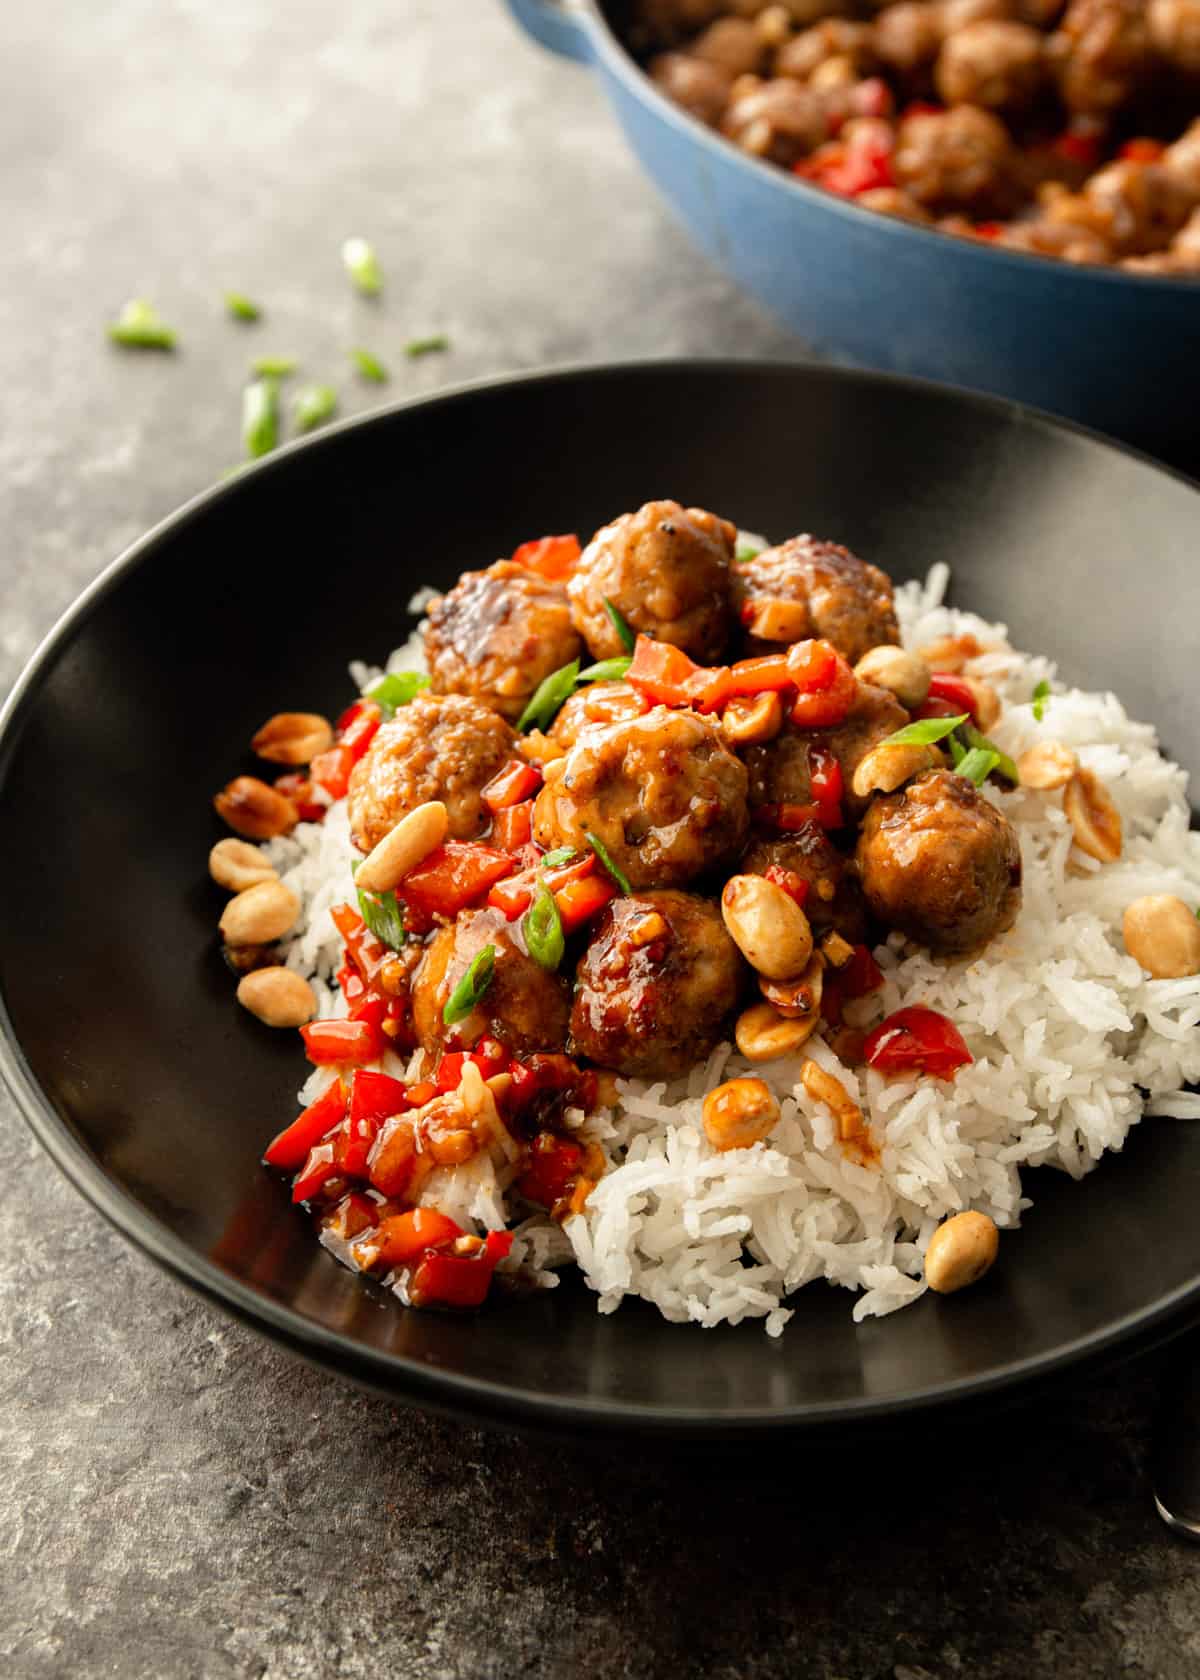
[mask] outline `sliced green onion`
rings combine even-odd
[[[552,971],[558,969],[565,953],[565,938],[561,918],[551,891],[543,885],[539,889],[522,922],[522,930],[528,953],[544,968]]]
[[[337,412],[337,396],[333,387],[325,384],[312,384],[302,387],[296,394],[293,406],[293,419],[296,430],[302,433],[314,429],[331,419]]]
[[[886,738],[880,745],[934,744],[944,739],[969,720],[967,714],[952,717],[918,720],[902,728]]]
[[[516,726],[519,734],[534,728],[544,730],[548,728],[562,706],[574,691],[579,675],[579,660],[577,659],[553,672],[543,680],[527,704]]]
[[[444,1025],[451,1026],[466,1018],[480,1002],[491,983],[494,973],[496,950],[495,945],[488,944],[475,956],[463,977],[452,992],[443,1010]]]
[[[1044,719],[1046,703],[1051,693],[1050,682],[1043,678],[1035,687],[1032,698],[1032,709],[1035,720],[1040,722]]]
[[[625,677],[632,663],[632,657],[622,656],[598,662],[579,672],[578,683],[585,683],[607,681],[620,681]]]
[[[545,869],[551,869],[564,866],[578,855],[574,847],[564,846],[545,853],[540,862],[540,868]]]
[[[742,563],[749,561],[765,550],[766,544],[740,535],[735,551],[735,562]]]
[[[349,355],[359,374],[363,379],[373,383],[386,383],[390,376],[386,368],[373,353],[366,349],[357,347],[349,350]]]
[[[998,764],[999,755],[996,751],[972,747],[956,763],[956,773],[973,783],[977,787],[981,787]]]
[[[407,357],[415,359],[431,353],[446,351],[450,346],[448,337],[442,333],[408,341],[404,347],[404,352]]]
[[[245,322],[254,322],[259,320],[262,312],[260,306],[244,294],[234,291],[226,292],[224,299],[228,312],[233,318]]]
[[[955,769],[960,765],[967,754],[967,750],[960,741],[957,735],[952,733],[947,740],[947,744]]]
[[[378,702],[385,719],[391,719],[399,708],[408,704],[415,698],[416,694],[429,687],[430,679],[425,673],[410,671],[387,674],[365,691],[366,696]]]
[[[274,378],[288,377],[297,370],[299,363],[295,357],[264,355],[253,359],[250,365],[252,373],[257,377]]]
[[[383,273],[375,251],[368,241],[360,237],[352,237],[345,240],[342,247],[342,259],[348,274],[358,290],[368,295],[377,295],[383,288]]]
[[[603,604],[608,617],[627,652],[632,656],[636,647],[636,634],[622,613],[608,597],[603,597]]]
[[[243,444],[248,458],[259,458],[274,449],[278,441],[279,419],[278,386],[273,379],[261,379],[248,384],[243,394],[242,429]]]
[[[1014,785],[1019,784],[1019,775],[1015,762],[968,720],[961,729],[962,736],[969,748],[996,754],[996,762],[994,767],[999,774]]]
[[[148,348],[172,350],[176,343],[176,334],[163,321],[150,303],[142,299],[133,299],[126,303],[116,321],[107,327],[108,335],[112,341],[126,347]]]
[[[593,833],[585,830],[585,836],[603,867],[618,887],[621,893],[628,896],[632,893],[632,888],[627,878],[615,863],[603,842]]]
[[[357,897],[361,916],[369,931],[384,944],[394,950],[400,950],[406,939],[403,910],[394,891],[372,894],[358,888]]]

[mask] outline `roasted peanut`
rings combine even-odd
[[[806,915],[794,899],[773,882],[756,875],[737,875],[727,881],[721,897],[722,915],[727,929],[744,956],[758,972],[772,979],[785,979],[802,973],[812,952],[812,934]]]
[[[721,715],[720,731],[725,741],[732,746],[743,746],[765,742],[779,735],[783,725],[783,708],[778,692],[770,691],[754,696],[735,696],[725,707]]]
[[[1077,756],[1072,749],[1057,741],[1045,741],[1030,748],[1017,759],[1017,769],[1021,786],[1040,791],[1050,791],[1066,786],[1079,767]]]
[[[300,914],[301,904],[296,894],[276,879],[255,884],[236,896],[226,906],[218,926],[224,942],[233,947],[266,944],[280,938],[289,931]]]
[[[1103,783],[1090,771],[1081,767],[1074,774],[1064,791],[1063,806],[1072,827],[1075,844],[1085,853],[1101,862],[1115,862],[1122,853],[1122,828],[1120,816]]]
[[[286,712],[273,715],[254,736],[250,745],[257,756],[271,762],[293,765],[309,764],[315,757],[329,749],[333,741],[333,730],[329,722],[321,715],[299,712]]]
[[[810,1098],[828,1107],[836,1123],[839,1141],[849,1142],[862,1138],[867,1131],[861,1108],[850,1096],[841,1082],[812,1059],[805,1061],[801,1070],[801,1083]]]
[[[221,954],[227,968],[240,978],[254,970],[277,965],[277,953],[273,945],[261,945],[235,946],[223,945]]]
[[[780,1109],[777,1100],[763,1081],[753,1077],[742,1077],[727,1081],[708,1092],[704,1099],[702,1111],[703,1126],[709,1142],[718,1152],[749,1147],[765,1138],[779,1121]]]
[[[857,765],[852,778],[852,788],[855,795],[861,798],[869,797],[873,792],[892,792],[913,777],[935,766],[939,762],[932,746],[915,743],[885,743],[870,750]]]
[[[249,839],[263,840],[291,832],[298,820],[297,808],[287,797],[257,778],[240,775],[230,782],[214,799],[215,809],[224,822],[237,833]]]
[[[1129,954],[1155,979],[1170,979],[1186,977],[1200,972],[1200,921],[1184,901],[1175,895],[1159,894],[1141,897],[1132,902],[1125,911],[1123,922],[1124,943]]]
[[[843,967],[854,955],[854,947],[835,930],[831,930],[821,941],[820,951],[826,962],[836,968]]]
[[[209,854],[209,874],[216,883],[236,894],[251,886],[277,877],[277,872],[258,847],[239,839],[227,838],[216,843]]]
[[[995,725],[1002,713],[1002,705],[998,694],[991,684],[979,678],[963,677],[962,681],[972,694],[974,706],[975,721],[979,730],[985,733]]]
[[[791,15],[787,6],[783,4],[774,4],[766,7],[758,13],[754,20],[754,27],[760,41],[767,47],[779,47],[790,39],[792,31],[791,26]]]
[[[667,923],[660,913],[650,910],[641,915],[629,926],[626,936],[629,945],[635,948],[641,948],[665,937],[669,931]]]
[[[798,1051],[812,1034],[819,1022],[819,1014],[805,1019],[785,1019],[769,1003],[763,1002],[749,1007],[739,1015],[735,1025],[735,1041],[741,1054],[750,1062],[763,1062],[780,1058]]]
[[[974,1210],[955,1215],[938,1226],[930,1239],[925,1258],[925,1277],[930,1288],[939,1293],[951,1293],[976,1282],[991,1268],[998,1255],[998,1228],[989,1216]]]
[[[758,983],[764,998],[779,1014],[789,1020],[816,1020],[820,1013],[823,989],[824,960],[819,952],[815,952],[799,977],[778,981],[760,975]]]
[[[448,824],[446,805],[435,800],[422,804],[411,811],[379,842],[358,869],[355,879],[357,887],[376,893],[393,890],[405,876],[445,840]]]
[[[804,638],[810,633],[811,621],[807,602],[777,597],[753,597],[749,603],[745,627],[749,634],[762,640],[781,643],[790,643]]]
[[[242,978],[237,989],[237,1000],[251,1013],[268,1026],[279,1028],[296,1028],[313,1019],[317,1006],[311,987],[298,973],[283,966],[273,966],[253,970]]]
[[[922,704],[928,696],[931,679],[930,667],[919,655],[895,646],[881,645],[869,650],[856,664],[855,673],[862,681],[889,690],[908,710],[914,710]]]
[[[977,657],[982,650],[974,634],[966,633],[959,636],[947,636],[938,638],[916,651],[933,672],[944,674],[960,674],[969,658]]]
[[[840,92],[853,86],[861,80],[860,73],[853,57],[848,54],[836,54],[825,60],[815,68],[808,80],[808,86],[818,92]]]

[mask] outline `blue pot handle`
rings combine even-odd
[[[509,8],[519,24],[539,43],[550,50],[575,61],[585,63],[591,59],[586,24],[574,0],[506,0]]]

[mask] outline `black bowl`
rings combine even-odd
[[[205,854],[219,832],[209,797],[242,766],[252,730],[278,708],[337,709],[347,696],[346,660],[381,656],[407,633],[405,604],[418,582],[442,583],[545,530],[589,531],[616,512],[662,494],[698,502],[775,536],[806,528],[840,538],[902,578],[949,561],[957,600],[1009,625],[1018,644],[1051,653],[1071,680],[1120,691],[1134,714],[1156,722],[1168,752],[1200,769],[1194,670],[1200,496],[1185,482],[1093,438],[1003,404],[933,387],[824,369],[719,364],[647,365],[560,373],[477,387],[354,421],[285,451],[198,499],[137,544],[79,602],[38,654],[8,704],[0,733],[0,1066],[37,1135],[78,1188],[132,1240],[196,1288],[296,1350],[395,1394],[475,1415],[581,1429],[742,1436],[781,1426],[846,1426],[1005,1391],[1078,1362],[1166,1336],[1200,1306],[1200,1129],[1154,1120],[1081,1186],[1042,1172],[1023,1232],[1005,1240],[1001,1265],[979,1289],[855,1328],[850,1294],[816,1285],[796,1297],[796,1317],[778,1343],[753,1324],[710,1332],[670,1325],[639,1303],[604,1318],[577,1280],[547,1295],[465,1317],[412,1313],[329,1258],[258,1154],[291,1111],[304,1066],[293,1034],[271,1034],[238,1009],[213,934],[222,897],[205,878]]]

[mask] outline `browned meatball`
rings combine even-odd
[[[550,738],[565,751],[574,745],[582,731],[644,715],[649,709],[648,702],[626,682],[599,682],[585,687],[569,697],[559,712],[549,732]]]
[[[483,571],[464,573],[455,587],[430,606],[424,634],[432,692],[470,694],[515,722],[543,678],[580,655],[583,646],[572,624],[564,586],[510,561],[499,561]]]
[[[695,713],[656,707],[646,715],[582,733],[566,756],[545,766],[546,781],[534,807],[534,838],[548,850],[564,845],[585,849],[589,832],[597,835],[634,888],[681,885],[730,861],[740,851],[748,825],[746,768],[723,744],[715,724]]]
[[[739,865],[741,873],[764,875],[769,867],[783,868],[795,874],[810,887],[803,907],[811,925],[818,936],[834,928],[851,943],[861,943],[865,938],[867,927],[865,909],[857,882],[844,857],[816,824],[809,824],[795,833],[757,839],[748,848]]]
[[[1102,116],[1124,104],[1145,80],[1154,62],[1144,0],[1070,0],[1057,33],[1051,38],[1046,51],[1056,68],[1061,96],[1071,111]]]
[[[1007,818],[966,779],[946,770],[926,772],[896,792],[875,798],[864,821],[856,853],[857,868],[868,906],[881,920],[936,952],[954,956],[977,950],[1013,924],[1021,903],[1021,859],[1017,838]]]
[[[839,18],[830,18],[800,33],[778,51],[775,62],[776,74],[806,80],[823,64],[833,57],[848,59],[855,70],[862,74],[874,63],[873,30],[869,25]]]
[[[871,189],[857,195],[856,201],[861,207],[908,221],[924,224],[928,224],[931,220],[929,213],[905,192],[897,188],[883,187]]]
[[[1168,245],[1184,225],[1197,201],[1197,194],[1165,166],[1119,159],[1090,178],[1081,196],[1092,215],[1092,226],[1119,255],[1135,255],[1157,251]],[[1048,206],[1047,215],[1052,220],[1074,220],[1071,202],[1057,199]]]
[[[718,66],[685,52],[671,51],[657,55],[649,65],[649,73],[668,98],[709,126],[716,126],[729,100],[732,77]]]
[[[749,799],[752,808],[767,804],[812,804],[810,746],[832,753],[841,765],[844,785],[843,807],[853,817],[866,808],[866,801],[852,794],[853,773],[868,751],[909,722],[909,714],[889,691],[860,681],[852,707],[844,722],[834,728],[804,731],[789,727],[772,740],[746,749],[744,755],[750,779]]]
[[[519,921],[510,923],[501,910],[487,908],[462,912],[453,923],[440,929],[427,946],[413,984],[412,1001],[414,1027],[420,1047],[433,1054],[448,1046],[468,1048],[487,1036],[501,1040],[517,1057],[540,1051],[561,1052],[566,1042],[570,999],[567,979],[542,967],[526,950]],[[495,950],[493,978],[474,1012],[450,1028],[443,1020],[444,1006],[476,956],[490,944]]]
[[[733,17],[722,17],[715,20],[691,42],[689,50],[697,57],[714,65],[732,76],[755,72],[760,66],[766,53],[766,42],[752,20]]]
[[[918,202],[933,208],[1004,212],[1013,206],[1020,160],[1004,125],[996,116],[975,106],[962,105],[943,112],[917,112],[899,123],[894,165],[898,183]]]
[[[875,19],[874,44],[876,55],[886,66],[904,76],[911,76],[934,61],[940,49],[944,34],[942,11],[936,0],[901,0],[900,4],[886,6]]]
[[[1038,93],[1043,77],[1043,37],[1037,30],[1017,21],[991,20],[973,23],[948,35],[940,51],[935,71],[935,82],[941,98],[949,105],[972,104],[996,110],[1020,109],[1030,104]]]
[[[829,138],[832,131],[830,98],[791,78],[782,77],[763,82],[733,97],[721,122],[721,131],[745,151],[789,168]]]
[[[714,903],[687,892],[661,891],[616,898],[602,914],[578,967],[570,1024],[570,1052],[629,1077],[666,1078],[679,1077],[707,1055],[724,1034],[744,987],[747,971]]]
[[[1026,251],[1059,258],[1069,262],[1103,265],[1112,259],[1111,248],[1105,240],[1089,228],[1039,218],[1026,222],[1017,222],[1005,228],[997,237],[996,242],[1006,248]]]
[[[359,848],[368,852],[410,811],[427,800],[442,800],[447,806],[450,836],[461,840],[479,837],[491,818],[479,792],[513,754],[517,737],[502,717],[479,701],[458,695],[420,695],[380,727],[368,751],[350,776],[348,806],[352,833]]]
[[[855,663],[872,647],[900,642],[891,581],[879,568],[863,561],[845,547],[804,534],[766,551],[734,567],[734,595],[740,618],[747,631],[747,653],[777,652],[779,645],[811,637],[827,638],[850,663]]]
[[[1188,75],[1200,75],[1200,0],[1149,0],[1147,19],[1150,36],[1156,52],[1173,67]]]
[[[729,632],[730,569],[737,529],[725,520],[698,508],[685,509],[675,501],[656,501],[624,515],[594,534],[567,586],[573,622],[597,660],[621,655],[627,651],[604,606],[610,600],[634,629],[681,648],[699,662],[711,662],[722,654]]]

